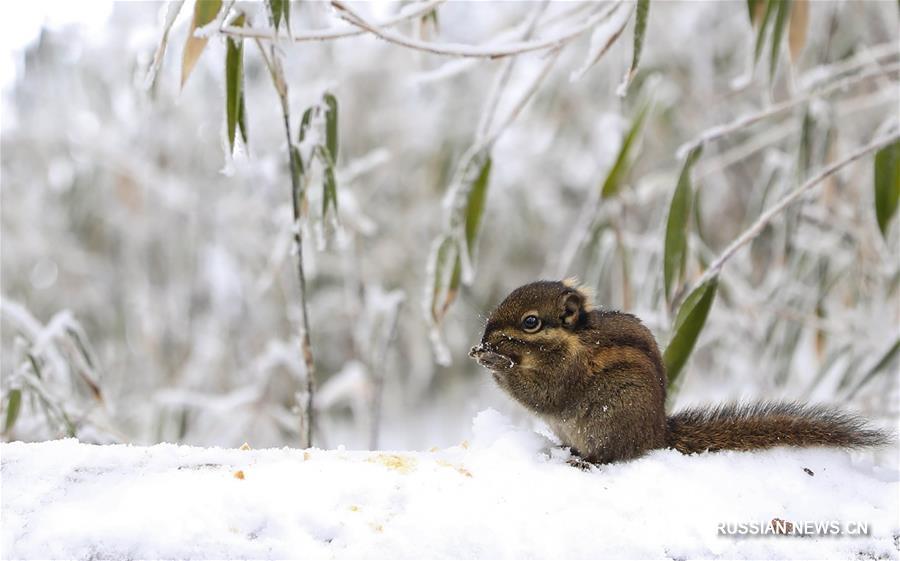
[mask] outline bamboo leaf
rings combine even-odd
[[[246,123],[246,108],[245,97],[242,86],[242,90],[240,98],[240,105],[238,117],[238,124],[243,141],[246,146],[248,142],[247,126]]]
[[[296,146],[291,146],[290,151],[290,172],[292,175],[292,186],[296,186],[296,190],[292,194],[292,201],[295,207],[295,215],[299,216],[304,213],[305,185],[303,180],[303,176],[305,172],[302,158],[299,151]]]
[[[244,141],[246,143],[246,132],[242,117],[244,105],[243,100],[243,41],[229,38],[226,42],[226,109],[227,131],[230,148],[233,152],[236,132],[239,124]],[[243,26],[245,18],[243,14],[234,20],[233,25],[239,27]]]
[[[5,423],[4,432],[8,434],[13,427],[18,417],[20,411],[22,394],[20,389],[14,389],[9,392],[7,403],[7,411]]]
[[[492,163],[492,158],[488,155],[482,165],[469,193],[467,204],[465,230],[467,247],[470,255],[474,254],[475,247],[484,211]]]
[[[772,42],[770,56],[769,77],[770,81],[773,79],[777,68],[781,47],[784,29],[791,11],[792,0],[774,0],[777,4],[777,10],[775,22],[772,35]]]
[[[282,0],[283,19],[289,34],[291,33],[290,15],[291,9],[291,0]]]
[[[693,290],[680,307],[673,326],[673,335],[664,353],[663,358],[667,373],[670,388],[682,371],[690,355],[703,328],[717,292],[718,277],[714,276]]]
[[[671,201],[667,223],[664,251],[664,286],[667,300],[671,300],[673,289],[680,280],[684,272],[687,254],[687,243],[691,202],[693,197],[691,182],[691,169],[702,151],[702,144],[697,144],[688,154],[682,169]]]
[[[637,0],[635,26],[633,40],[633,49],[632,62],[623,82],[623,86],[620,95],[623,95],[634,76],[638,67],[642,50],[648,19],[650,0]]]
[[[449,236],[444,236],[433,253],[434,257],[432,268],[434,276],[432,290],[431,315],[435,324],[440,323],[452,303],[455,299],[459,289],[461,278],[461,262],[458,249],[453,238]],[[453,269],[447,269],[452,264]]]
[[[758,62],[760,56],[764,45],[764,40],[767,28],[773,14],[775,3],[779,0],[765,0],[765,10],[759,24],[754,51],[754,65]]]
[[[305,110],[302,116],[298,134],[298,139],[301,144],[304,141],[308,130],[311,125],[312,111],[313,108],[309,108]]]
[[[646,103],[641,108],[635,117],[629,130],[623,139],[616,159],[601,188],[601,197],[605,199],[616,195],[618,192],[624,179],[628,173],[632,164],[630,156],[632,145],[642,129],[644,121],[649,109],[650,104]]]
[[[269,11],[269,14],[276,32],[278,31],[282,17],[284,13],[284,8],[283,6],[284,0],[268,0],[267,3]]]
[[[334,162],[329,152],[327,147],[319,146],[319,151],[324,168],[323,177],[323,207],[322,211],[323,219],[328,214],[329,205],[336,214],[337,210],[337,188],[334,170]]]
[[[882,234],[886,239],[890,221],[896,212],[900,201],[900,140],[883,148],[876,153],[874,160],[874,172],[875,208],[878,225]]]
[[[808,106],[805,111],[801,128],[801,132],[798,157],[798,168],[799,176],[801,180],[805,179],[808,174],[812,162],[813,142],[813,137],[815,133],[816,127],[815,119]]]
[[[808,26],[809,8],[809,0],[795,0],[792,8],[788,33],[788,38],[789,50],[792,62],[796,62],[805,45]]]
[[[218,14],[222,6],[222,0],[196,0],[192,19],[182,57],[182,72],[181,81],[182,89],[208,42],[208,37],[195,37],[194,34],[196,30],[212,22]]]
[[[324,93],[323,98],[326,105],[325,115],[326,129],[326,146],[331,157],[332,163],[336,163],[338,156],[338,106],[336,98],[330,93]]]
[[[756,13],[758,4],[760,3],[760,0],[747,0],[748,16],[751,24],[755,24],[757,17]]]

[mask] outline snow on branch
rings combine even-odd
[[[527,53],[560,48],[610,16],[610,10],[595,11],[586,20],[572,28],[560,32],[552,36],[529,41],[513,42],[502,45],[471,45],[455,43],[440,43],[417,40],[385,29],[365,18],[341,0],[331,0],[331,4],[338,10],[341,17],[347,22],[388,42],[409,48],[438,55],[462,57],[487,58],[495,59]]]
[[[894,131],[889,134],[876,139],[840,160],[827,166],[803,184],[787,194],[763,213],[759,218],[726,248],[710,265],[694,286],[700,286],[719,273],[726,262],[740,249],[756,238],[768,223],[780,213],[826,179],[848,165],[863,157],[899,140],[900,132]]]
[[[366,34],[366,30],[353,27],[345,27],[343,28],[330,28],[319,30],[311,30],[300,32],[292,32],[290,39],[296,42],[333,40]],[[426,2],[408,5],[395,16],[378,23],[377,27],[384,28],[391,27],[427,14],[447,0],[430,0]],[[273,41],[277,40],[281,37],[269,30],[230,26],[222,26],[221,34],[237,37],[252,38]]]

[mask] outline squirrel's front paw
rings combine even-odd
[[[591,471],[598,466],[580,457],[576,456],[573,456],[566,461],[571,466],[575,467],[583,471]]]

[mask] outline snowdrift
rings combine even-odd
[[[899,558],[898,472],[834,450],[775,450],[762,453],[725,453],[684,456],[672,451],[658,451],[636,461],[582,471],[567,465],[567,452],[553,448],[543,436],[513,427],[494,410],[477,415],[471,444],[427,452],[210,449],[162,444],[150,447],[85,445],[74,440],[2,444],[2,557],[7,558],[515,558]],[[818,535],[758,535],[777,519],[808,530],[818,523]]]

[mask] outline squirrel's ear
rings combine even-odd
[[[566,289],[560,297],[560,320],[563,326],[570,328],[574,327],[582,317],[585,310],[586,298],[580,291],[572,289]]]

